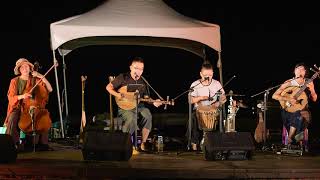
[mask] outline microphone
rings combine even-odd
[[[209,77],[208,76],[204,78],[204,81],[208,80],[209,82]]]
[[[139,77],[137,73],[136,72],[134,73],[135,79],[136,80],[138,80],[138,76]]]

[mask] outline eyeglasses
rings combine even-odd
[[[143,70],[145,69],[143,68],[138,67],[134,66],[131,66],[136,70],[144,71]]]

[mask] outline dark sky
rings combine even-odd
[[[231,2],[218,2],[212,5],[213,1],[197,1],[187,2],[183,0],[167,0],[166,3],[180,13],[199,20],[219,24],[221,28],[221,33],[223,72],[225,82],[234,75],[238,76],[224,89],[227,91],[232,90],[236,93],[245,94],[244,100],[250,103],[263,98],[262,94],[254,98],[249,96],[281,83],[285,80],[292,77],[293,68],[296,63],[302,61],[311,66],[319,62],[320,43],[320,24],[318,19],[319,15],[315,5],[309,4],[291,4],[281,5],[277,3],[243,4]],[[89,115],[108,111],[109,106],[108,95],[105,90],[109,75],[115,75],[128,70],[130,57],[139,56],[145,58],[145,70],[144,75],[152,86],[164,97],[168,95],[172,98],[187,90],[191,83],[198,78],[199,70],[202,59],[191,53],[177,49],[135,46],[96,46],[77,49],[66,57],[70,115],[80,116],[81,106],[81,86],[80,75],[88,75],[86,87],[86,110]],[[58,0],[54,1],[33,2],[33,1],[14,2],[2,5],[1,18],[2,45],[1,52],[1,89],[0,93],[1,105],[0,118],[5,116],[8,102],[6,96],[10,79],[14,77],[13,72],[15,61],[21,57],[26,57],[32,62],[38,60],[43,67],[40,71],[44,74],[52,65],[52,53],[50,49],[50,23],[75,15],[83,13],[101,4],[102,0]],[[188,112],[187,96],[183,96],[176,101],[175,107],[169,107],[169,112]],[[48,107],[52,114],[53,119],[57,120],[58,112],[56,95],[53,91]],[[47,75],[54,88],[56,84],[53,71]],[[315,82],[317,92],[320,92],[319,78]],[[319,103],[314,104],[314,109],[319,109]],[[151,111],[164,112],[163,108]],[[59,66],[59,71],[62,75],[62,66]],[[219,79],[217,70],[214,77]],[[59,84],[62,88],[62,78]]]

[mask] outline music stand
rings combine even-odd
[[[139,91],[140,92],[144,90],[145,86],[144,84],[128,84],[127,87],[127,92],[135,92]]]
[[[134,134],[135,132],[134,139],[134,145],[137,150],[137,128],[138,124],[137,126],[138,116],[138,107],[140,95],[140,92],[143,92],[145,86],[143,85],[145,84],[128,84],[127,87],[127,92],[135,92],[136,106],[135,113],[136,111],[135,124],[135,129]]]

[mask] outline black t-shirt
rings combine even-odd
[[[119,75],[111,82],[111,83],[116,91],[117,90],[120,88],[124,86],[128,86],[130,84],[142,84],[144,85],[143,88],[139,89],[140,96],[143,97],[146,95],[149,96],[147,88],[147,86],[143,80],[141,78],[137,80],[135,80],[131,77],[130,73],[123,73]]]

